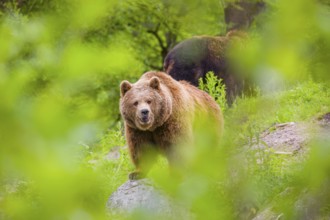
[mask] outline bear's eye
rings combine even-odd
[[[153,101],[149,100],[148,99],[147,104],[151,104],[151,102]]]
[[[137,106],[138,105],[138,101],[136,101],[132,104],[135,106]]]

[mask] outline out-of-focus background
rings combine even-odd
[[[230,28],[225,19],[225,10],[232,1],[205,0],[201,1],[137,0],[120,1],[116,0],[0,0],[0,219],[107,219],[105,205],[109,195],[127,180],[127,174],[134,169],[130,161],[125,143],[119,112],[119,84],[124,79],[134,82],[147,70],[162,70],[165,56],[178,42],[196,35],[224,35]],[[255,82],[257,95],[238,97],[230,108],[223,99],[220,103],[223,107],[225,119],[225,132],[215,154],[209,148],[216,136],[206,133],[207,122],[203,122],[197,134],[196,148],[201,150],[194,156],[185,187],[178,183],[173,185],[171,178],[163,174],[167,162],[161,159],[149,176],[165,185],[201,219],[251,219],[267,207],[289,219],[301,219],[305,216],[303,211],[296,211],[297,201],[305,204],[312,218],[324,218],[330,216],[330,157],[329,132],[311,136],[311,140],[304,149],[285,153],[281,150],[255,148],[259,143],[266,145],[261,136],[266,129],[270,132],[277,129],[277,125],[289,122],[317,123],[328,120],[326,113],[330,112],[330,2],[325,0],[267,0],[265,8],[249,25],[246,42],[233,46],[232,54],[237,66]],[[149,213],[138,213],[133,219],[147,219]],[[309,130],[313,134],[318,133],[312,125]]]

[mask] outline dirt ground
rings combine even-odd
[[[308,150],[307,146],[312,140],[316,138],[321,139],[330,139],[330,112],[315,119],[308,123],[304,122],[290,122],[276,125],[271,127],[265,131],[260,135],[259,142],[255,139],[252,145],[252,149],[272,149],[275,153],[280,154],[293,154],[305,152]]]

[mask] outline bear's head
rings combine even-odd
[[[171,95],[167,87],[163,85],[158,77],[154,76],[149,79],[142,78],[136,83],[132,84],[125,80],[121,82],[120,89],[121,93],[120,104],[120,111],[124,120],[129,127],[144,131],[153,131],[158,127],[164,124],[170,116],[172,112],[172,100]]]

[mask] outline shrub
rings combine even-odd
[[[213,72],[208,72],[206,75],[205,83],[201,77],[199,80],[199,88],[207,93],[212,96],[219,105],[224,113],[228,107],[228,105],[226,99],[226,87],[223,83],[223,80],[215,76]]]

